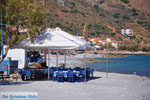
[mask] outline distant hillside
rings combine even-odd
[[[66,31],[67,31],[73,34],[77,34],[81,35],[85,23],[87,23],[86,33],[88,37],[99,37],[103,38],[106,37],[106,34],[109,34],[109,36],[117,40],[122,41],[135,41],[139,43],[143,42],[146,43],[150,43],[150,0],[45,0],[44,5],[44,6],[48,13],[47,16],[46,26],[49,27],[59,27]],[[133,38],[124,37],[117,32],[123,28],[128,28],[133,29],[135,37]],[[43,0],[37,0],[39,3],[43,4]]]

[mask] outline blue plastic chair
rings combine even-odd
[[[42,57],[38,57],[37,60],[37,62],[42,63],[43,61]]]
[[[63,71],[58,71],[57,74],[57,81],[58,83],[60,79],[62,83],[64,80],[64,78]]]
[[[90,78],[91,68],[86,68],[86,77],[89,78]]]
[[[26,77],[30,79],[31,78],[31,74],[30,70],[26,70]]]
[[[73,72],[74,71],[68,71],[68,82],[70,82],[70,79],[73,83],[75,80],[75,76]]]
[[[82,69],[79,67],[75,67],[74,70],[79,71]]]
[[[85,73],[85,69],[81,69],[83,70],[80,70],[81,78],[82,83],[84,80]]]
[[[91,75],[93,79],[93,77],[94,69],[92,67],[91,71]]]
[[[23,80],[26,80],[31,78],[31,74],[30,70],[22,70],[21,75]]]
[[[94,69],[92,68],[87,68],[86,71],[87,69],[86,73],[87,71],[86,75],[87,73],[87,78],[89,78],[91,76],[93,79],[93,75]]]
[[[50,68],[50,74],[52,77],[53,82],[55,80],[54,73],[54,69]]]
[[[21,69],[17,69],[17,71],[20,75],[22,72],[22,70]]]
[[[29,56],[27,59],[27,62],[31,62],[31,58]]]

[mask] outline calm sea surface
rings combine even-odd
[[[110,61],[108,63],[104,62],[90,63],[89,62],[88,67],[93,68],[98,71],[100,71],[105,72],[106,68],[106,64],[108,64],[108,71],[111,72],[119,73],[128,74],[133,74],[135,71],[137,75],[144,76],[150,76],[150,56],[127,56],[127,57],[111,58],[107,59]],[[106,61],[106,59],[98,58],[95,59],[97,60],[101,60]]]

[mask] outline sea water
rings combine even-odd
[[[150,56],[127,56],[125,57],[120,57],[112,58],[108,58],[108,62],[107,63],[107,58],[96,58],[96,60],[100,60],[100,62],[93,63],[89,63],[87,66],[91,68],[94,68],[94,70],[99,71],[105,72],[106,70],[106,66],[108,66],[108,72],[120,73],[127,74],[136,74],[142,76],[150,76]]]

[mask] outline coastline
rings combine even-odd
[[[108,54],[111,55],[150,55],[150,52],[146,52],[138,51],[134,52],[128,51],[108,51]],[[98,53],[107,54],[107,51],[98,51]]]

